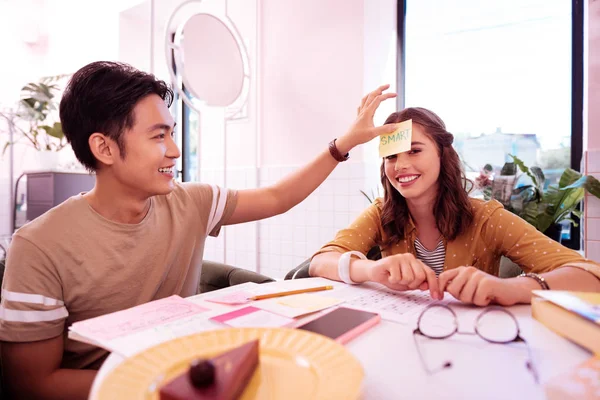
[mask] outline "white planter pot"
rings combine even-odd
[[[36,166],[36,170],[43,171],[49,171],[56,170],[59,165],[59,153],[54,151],[38,151],[35,155]]]

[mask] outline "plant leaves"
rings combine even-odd
[[[569,215],[581,201],[585,195],[585,189],[582,187],[580,188],[561,189],[565,194],[562,199],[558,206],[554,212],[554,222],[557,223],[559,222]]]
[[[363,190],[360,190],[360,191],[363,195],[369,202],[370,203],[374,202],[373,201]]]
[[[570,185],[575,182],[583,176],[578,172],[570,168],[567,168],[562,174],[558,184],[559,188],[562,188]]]
[[[5,153],[8,148],[12,143],[9,141],[7,141],[4,145],[2,151],[2,155],[3,157]]]
[[[588,175],[587,180],[584,186],[588,193],[598,198],[600,198],[600,181],[597,180],[594,176]]]
[[[51,127],[46,125],[39,127],[44,130],[48,135],[61,140],[64,138],[64,134],[62,130],[62,126],[61,123],[57,122]]]
[[[542,171],[539,167],[534,167],[536,166],[530,168],[526,166],[522,160],[516,156],[510,154],[510,157],[512,157],[515,164],[518,168],[530,178],[538,190],[538,198],[540,198],[543,191],[543,187],[545,179],[544,175]]]
[[[530,168],[530,171],[535,178],[536,188],[537,186],[538,192],[538,199],[542,198],[543,196],[545,181],[546,181],[545,176],[541,168],[537,167],[538,166],[534,166]]]
[[[563,221],[566,221],[573,225],[574,227],[578,227],[579,225],[574,219],[570,218],[564,218]]]
[[[534,202],[530,202],[526,203],[522,210],[522,212],[518,215],[526,221],[531,224],[538,229],[538,222],[537,217],[542,212],[539,208],[544,206]]]

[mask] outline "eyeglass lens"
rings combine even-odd
[[[514,317],[503,309],[490,308],[483,312],[478,318],[475,327],[477,333],[483,338],[488,341],[498,343],[507,343],[515,340],[520,332],[516,321]]]
[[[456,332],[458,328],[455,315],[449,308],[441,306],[431,306],[422,313],[418,322],[418,327],[422,334],[431,338],[444,338],[449,336]]]

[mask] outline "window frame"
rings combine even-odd
[[[571,0],[572,8],[571,39],[571,142],[570,167],[580,173],[583,151],[583,117],[584,83],[584,0]],[[405,104],[405,68],[406,56],[405,52],[406,46],[406,10],[407,0],[397,0],[397,86],[398,90],[397,105],[398,110],[403,109]],[[579,227],[571,226],[571,238],[560,242],[566,247],[577,250],[582,249],[581,236],[581,226],[579,219],[573,214],[573,219],[578,223]],[[581,209],[580,204],[577,209]]]

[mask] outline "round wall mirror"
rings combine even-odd
[[[185,87],[194,97],[209,106],[226,107],[234,103],[242,92],[245,78],[244,63],[242,52],[234,35],[231,31],[222,21],[210,14],[197,14],[189,18],[183,26],[180,45],[183,68],[181,73]]]

